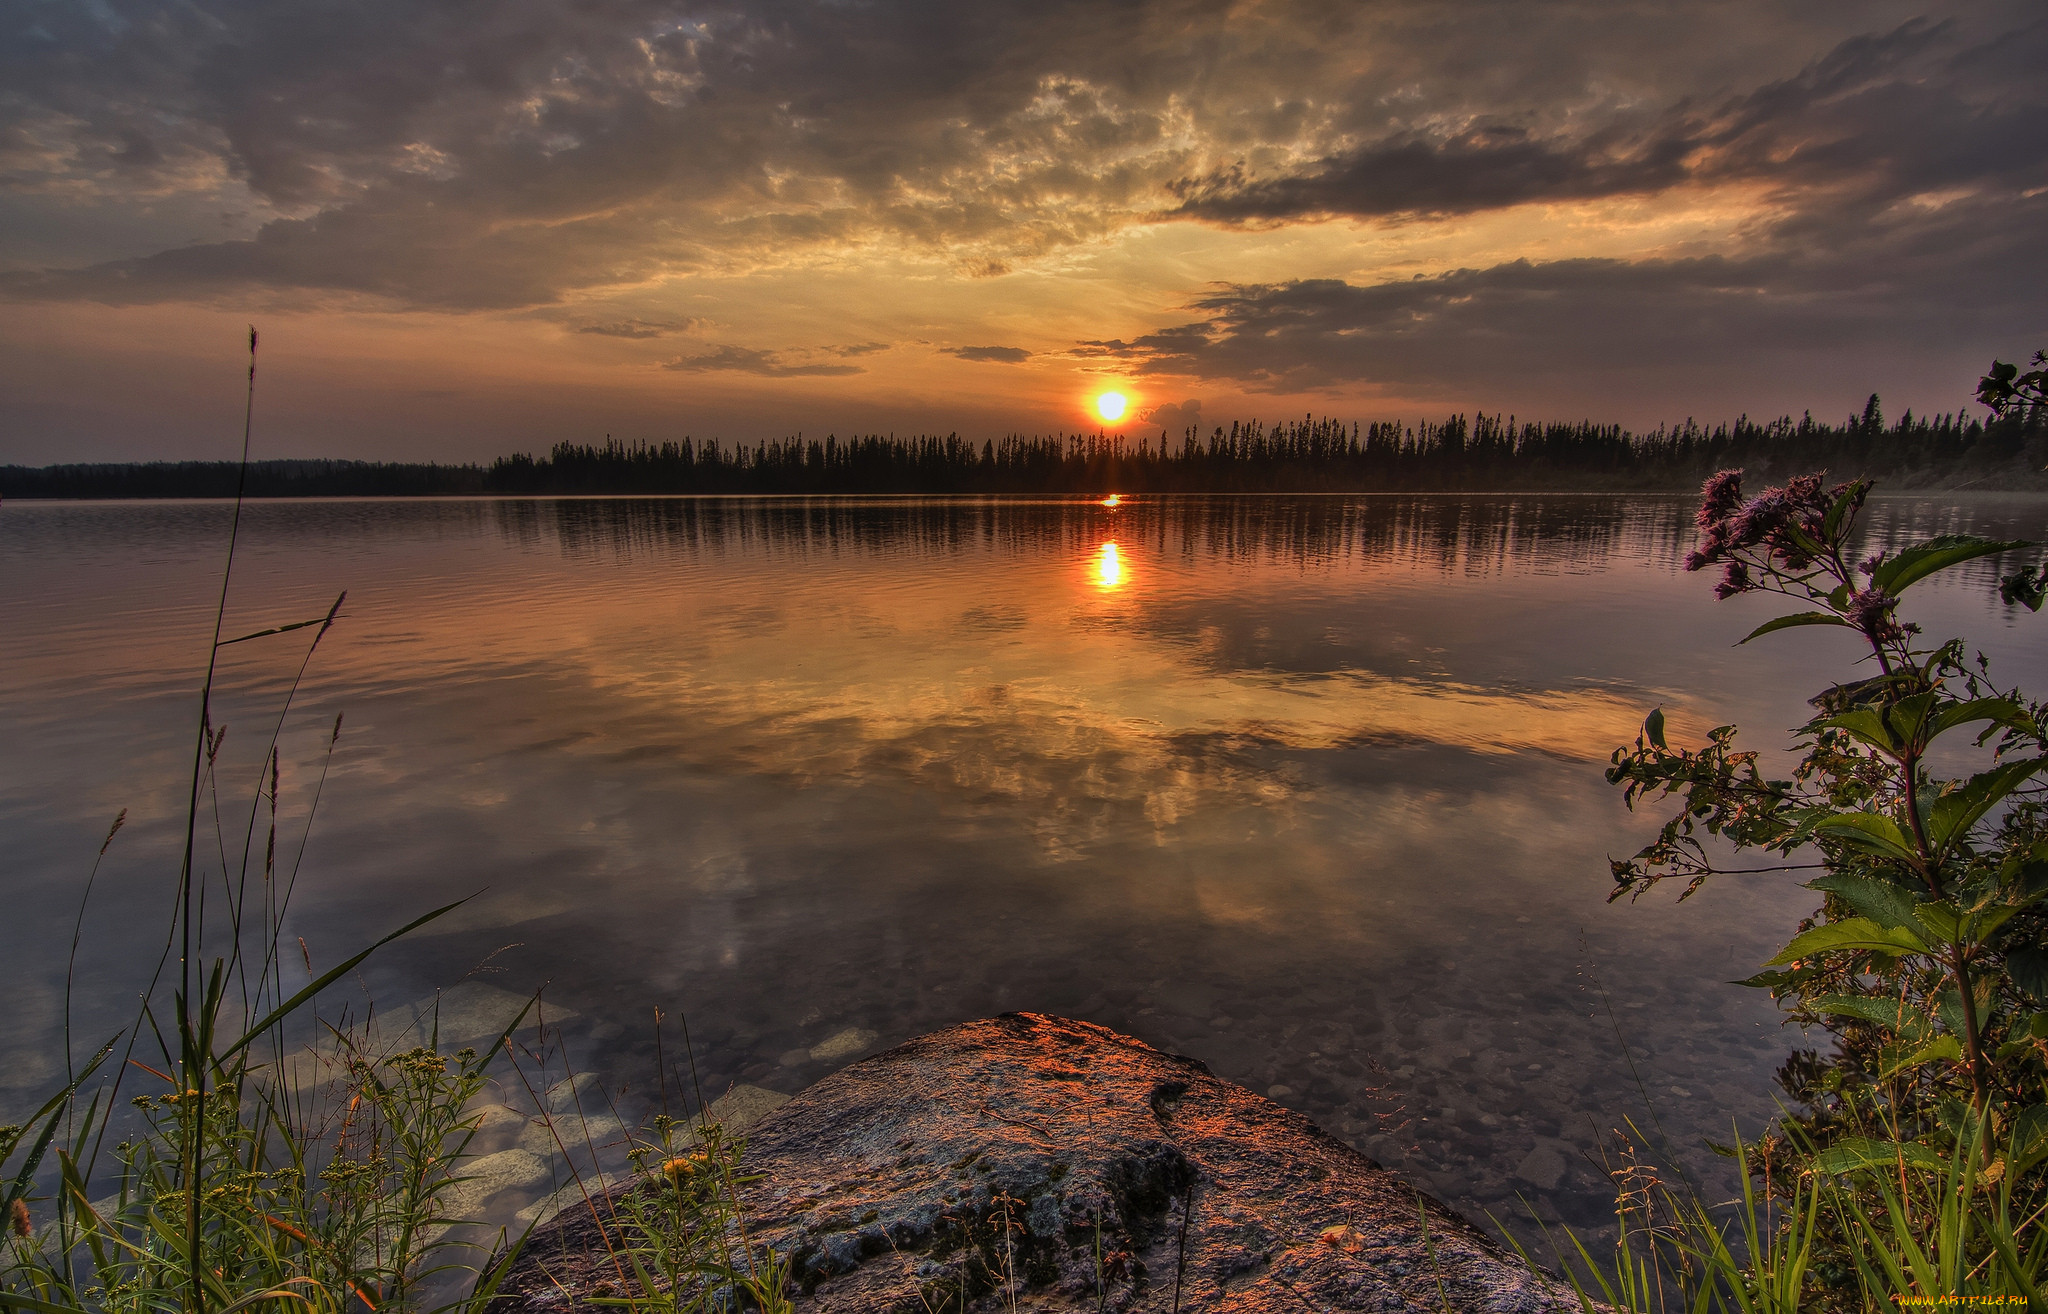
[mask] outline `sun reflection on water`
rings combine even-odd
[[[1093,564],[1093,571],[1098,587],[1106,591],[1118,589],[1126,582],[1125,571],[1117,544],[1113,541],[1103,543],[1098,551]]]

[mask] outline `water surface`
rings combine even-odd
[[[1590,1154],[1646,1104],[1684,1156],[1773,1112],[1771,1074],[1795,1042],[1762,994],[1729,986],[1773,952],[1815,898],[1781,877],[1712,884],[1690,903],[1607,904],[1607,858],[1639,847],[1656,819],[1628,815],[1600,770],[1655,705],[1684,737],[1733,721],[1769,748],[1856,654],[1843,635],[1801,630],[1735,649],[1769,601],[1712,602],[1709,581],[1678,569],[1691,537],[1686,499],[1546,497],[1196,497],[1129,501],[654,499],[273,502],[246,507],[227,626],[231,635],[322,614],[344,588],[349,598],[281,724],[280,863],[293,863],[337,715],[342,718],[285,928],[319,967],[431,905],[482,891],[456,914],[380,955],[346,990],[398,1002],[474,978],[575,1011],[569,1043],[642,1109],[653,1081],[652,1010],[688,1014],[703,1084],[797,1090],[855,1055],[813,1060],[808,1050],[850,1030],[874,1033],[866,1053],[932,1028],[1007,1009],[1047,1010],[1116,1026],[1284,1101],[1466,1210],[1599,1222],[1611,1201]],[[114,814],[129,810],[85,913],[75,1006],[80,1037],[121,1025],[159,955],[177,862],[197,697],[231,507],[215,503],[9,504],[0,509],[0,896],[10,1007],[0,1012],[0,1115],[33,1103],[60,1072],[65,961],[83,883]],[[234,865],[270,732],[310,631],[222,650],[222,814],[201,845]],[[2048,646],[1991,597],[1992,565],[1921,589],[1908,611],[1934,631],[1968,633],[2005,682],[2041,687]],[[1954,496],[1874,504],[1880,535],[1959,529],[2048,538],[2048,499]]]

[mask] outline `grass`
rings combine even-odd
[[[484,1262],[456,1207],[484,1120],[476,1108],[501,1063],[528,1088],[583,1206],[616,1224],[609,1286],[591,1301],[656,1314],[791,1309],[788,1261],[756,1250],[740,1206],[742,1145],[708,1115],[699,1089],[695,1121],[662,1114],[627,1142],[627,1182],[604,1179],[581,1106],[556,1114],[512,1044],[524,1011],[488,1047],[445,1052],[432,1017],[422,1045],[380,1047],[374,1026],[320,1024],[316,1045],[289,1044],[286,1025],[314,1019],[317,997],[381,947],[458,906],[431,911],[290,990],[280,934],[299,870],[278,861],[279,737],[299,685],[294,679],[272,728],[239,843],[222,817],[219,765],[225,729],[212,721],[220,650],[310,630],[298,679],[339,617],[345,594],[322,616],[222,638],[242,505],[238,494],[197,718],[177,904],[136,1019],[74,1069],[66,976],[67,1084],[24,1125],[0,1131],[0,1307],[40,1314],[225,1314],[260,1306],[349,1314],[390,1309],[436,1314],[482,1314],[517,1260],[523,1240],[501,1229]],[[1739,1199],[1719,1206],[1657,1180],[1631,1151],[1615,1171],[1617,1243],[1598,1256],[1567,1229],[1552,1250],[1584,1309],[1778,1314],[1810,1309],[2042,1304],[2048,1261],[2034,1189],[2020,1192],[2041,1154],[1988,1122],[1962,1128],[1947,1156],[1858,1156],[1853,1147],[1796,1146],[1798,1169],[1759,1189],[1745,1171]],[[1019,1286],[1009,1199],[983,1235],[968,1234],[983,1256],[980,1285],[1016,1303]],[[1823,1236],[1840,1239],[1847,1275],[1824,1283],[1816,1261]],[[1183,1195],[1172,1305],[1179,1308],[1191,1195]],[[247,470],[257,342],[253,329],[242,469]],[[1095,1298],[1103,1307],[1109,1267],[1097,1228]],[[160,989],[175,950],[177,983],[166,999]],[[211,861],[200,846],[202,816],[211,819]],[[121,825],[118,817],[94,861],[94,875]],[[966,1287],[930,1294],[966,1306]],[[569,1150],[582,1141],[592,1177]]]
[[[81,1065],[71,1064],[71,969],[66,976],[67,1083],[24,1124],[0,1129],[0,1308],[42,1314],[226,1314],[257,1307],[352,1314],[390,1309],[436,1314],[480,1314],[516,1261],[522,1240],[502,1230],[483,1248],[456,1209],[485,1116],[478,1107],[497,1067],[528,1079],[511,1042],[525,1011],[485,1048],[445,1052],[434,1011],[418,1044],[383,1045],[372,1022],[331,1024],[314,1012],[317,998],[381,947],[460,905],[429,911],[337,965],[294,986],[281,935],[299,869],[279,860],[279,739],[301,679],[339,616],[345,594],[322,616],[224,638],[243,501],[238,490],[196,724],[175,910],[136,1017]],[[632,1149],[638,1189],[621,1195],[620,1303],[647,1310],[787,1310],[784,1269],[754,1256],[738,1214],[740,1144],[706,1120],[684,1135],[664,1117]],[[308,640],[269,736],[245,825],[224,818],[220,772],[226,728],[213,721],[221,649],[291,634]],[[584,1179],[551,1112],[547,1126],[576,1189],[589,1201],[606,1183]],[[246,478],[255,394],[257,336],[252,328],[242,467]],[[122,824],[117,818],[88,878],[72,943],[72,961],[99,864]],[[323,765],[298,850],[302,859],[326,772]]]
[[[2039,1290],[2048,1276],[2048,1240],[2038,1226],[2048,1206],[2019,1209],[2014,1193],[2024,1182],[2039,1187],[2038,1166],[2048,1155],[2037,1136],[1968,1119],[1958,1123],[1949,1155],[1904,1143],[1899,1129],[1857,1100],[1841,1105],[1852,1135],[1821,1148],[1792,1118],[1783,1118],[1763,1146],[1746,1145],[1737,1128],[1730,1147],[1715,1147],[1741,1166],[1737,1199],[1710,1203],[1690,1175],[1662,1171],[1642,1147],[1653,1144],[1669,1156],[1672,1148],[1604,985],[1587,967],[1639,1096],[1651,1116],[1654,1137],[1629,1122],[1603,1167],[1615,1188],[1613,1248],[1597,1254],[1569,1227],[1556,1231],[1535,1219],[1551,1250],[1552,1267],[1564,1276],[1588,1314],[1600,1306],[1640,1314],[1790,1314],[1796,1311],[1892,1311],[1902,1308],[2046,1307]],[[1525,1261],[1535,1261],[1496,1219],[1495,1226]]]
[[[1596,1255],[1569,1228],[1548,1236],[1554,1261],[1589,1314],[1601,1305],[1638,1314],[1792,1314],[1796,1311],[1996,1307],[2044,1308],[2043,1286],[2048,1284],[2048,1239],[2038,1225],[2047,1206],[2024,1210],[2014,1197],[2021,1174],[1996,1171],[1994,1166],[2019,1161],[2021,1147],[2009,1138],[1999,1145],[1987,1126],[1958,1137],[1948,1156],[1873,1158],[1796,1146],[1795,1167],[1767,1179],[1761,1192],[1750,1172],[1742,1175],[1739,1199],[1713,1207],[1689,1187],[1673,1189],[1625,1151],[1622,1166],[1611,1171],[1616,1183],[1617,1239],[1610,1254]],[[1819,1238],[1829,1230],[1846,1245],[1848,1281],[1818,1281]],[[1738,1138],[1734,1151],[1746,1166],[1756,1161]]]

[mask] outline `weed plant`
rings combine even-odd
[[[611,1258],[619,1281],[617,1293],[593,1295],[590,1303],[628,1308],[638,1314],[697,1314],[710,1311],[757,1310],[767,1314],[789,1314],[788,1260],[771,1254],[757,1257],[739,1206],[739,1187],[759,1179],[740,1174],[742,1143],[709,1118],[690,1127],[664,1114],[654,1118],[645,1136],[636,1138],[631,1150],[634,1186],[612,1197],[609,1204],[620,1227],[621,1244]]]
[[[1798,1105],[1757,1145],[1732,1147],[1744,1170],[1742,1196],[1726,1222],[1695,1193],[1646,1179],[1633,1155],[1616,1173],[1618,1244],[1603,1264],[1570,1235],[1559,1249],[1580,1291],[1629,1310],[1871,1310],[1923,1304],[2038,1304],[2048,1246],[2039,1227],[2048,1191],[2048,749],[2048,707],[1994,683],[1987,660],[1958,638],[1930,644],[1898,611],[1908,588],[1966,562],[2034,545],[1945,534],[1889,552],[1858,547],[1855,526],[1872,484],[1858,479],[1829,488],[1813,473],[1745,499],[1737,470],[1707,480],[1688,569],[1721,568],[1717,597],[1777,592],[1802,608],[1764,623],[1742,642],[1799,626],[1843,629],[1860,641],[1869,672],[1816,694],[1789,780],[1766,776],[1758,752],[1737,748],[1735,726],[1713,728],[1700,748],[1673,747],[1660,708],[1607,772],[1631,804],[1674,797],[1680,805],[1650,845],[1613,865],[1615,896],[1636,896],[1677,877],[1686,899],[1712,877],[1803,871],[1821,904],[1749,985],[1769,989],[1795,1020],[1832,1038],[1831,1053],[1798,1052],[1780,1075]],[[1978,396],[2001,417],[2037,423],[2048,410],[2048,373],[1995,363]],[[2038,612],[2045,598],[2042,568],[2032,564],[1999,580],[2002,601]],[[1771,855],[1763,866],[1725,866],[1729,852]],[[1974,759],[1969,775],[1940,778],[1933,766]]]
[[[437,1009],[400,1027],[320,1021],[316,998],[385,944],[453,910],[436,908],[324,972],[291,989],[282,933],[299,868],[279,859],[279,737],[310,661],[341,613],[341,598],[324,615],[228,638],[223,631],[246,484],[237,490],[207,672],[201,687],[175,913],[134,1024],[105,1042],[25,1124],[0,1130],[0,1308],[44,1314],[229,1314],[255,1306],[348,1314],[387,1310],[480,1314],[518,1258],[520,1241],[501,1232],[487,1264],[456,1211],[482,1120],[479,1099],[533,1003],[485,1048],[443,1052]],[[636,1309],[781,1309],[782,1270],[730,1249],[726,1228],[737,1220],[738,1145],[709,1125],[695,1150],[669,1154],[674,1124],[655,1124],[661,1166],[640,1176],[656,1189],[626,1193],[622,1289]],[[220,653],[233,645],[311,631],[296,676],[274,721],[242,837],[224,819],[220,773],[226,727],[213,721]],[[241,470],[247,472],[258,342],[252,328]],[[604,1185],[584,1180],[551,1121],[578,1191]],[[302,859],[321,791],[316,785],[298,855]],[[327,744],[329,761],[342,726],[338,717]],[[287,1025],[315,1041],[293,1045]]]

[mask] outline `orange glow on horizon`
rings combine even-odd
[[[1115,509],[1120,505],[1121,501],[1120,495],[1116,494],[1110,494],[1101,501],[1101,505],[1110,509]]]

